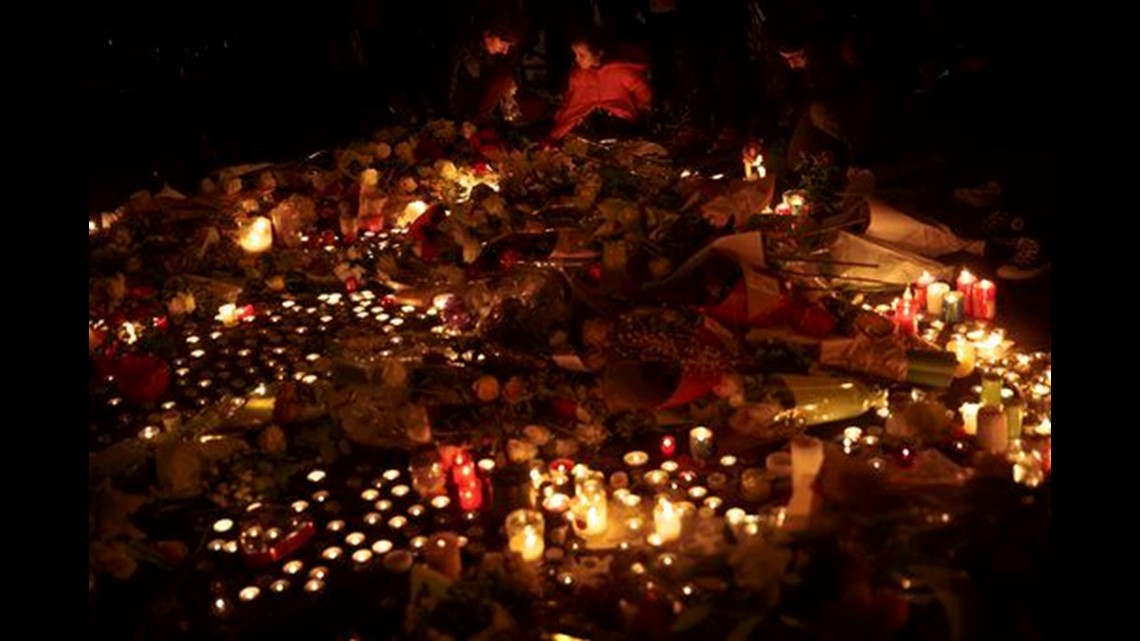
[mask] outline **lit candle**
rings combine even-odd
[[[928,272],[924,270],[918,279],[914,282],[914,295],[915,305],[920,309],[926,308],[928,304],[928,290],[930,286],[935,283],[935,277]]]
[[[977,418],[979,411],[980,405],[973,403],[964,403],[960,408],[960,412],[963,419],[963,426],[966,434],[973,435],[977,434]]]
[[[672,502],[665,497],[659,497],[654,508],[654,516],[655,532],[662,542],[669,542],[680,538],[682,527],[682,513]]]
[[[562,493],[554,493],[544,498],[542,505],[544,509],[555,514],[561,514],[567,511],[571,504],[570,497]]]
[[[984,320],[993,320],[996,316],[996,285],[992,282],[988,280],[982,280],[974,285],[972,295],[973,301],[970,307],[973,317]]]
[[[914,311],[914,299],[910,288],[908,287],[905,292],[903,297],[895,302],[895,309],[894,322],[899,333],[905,336],[910,336],[916,334],[917,329]]]
[[[675,455],[676,449],[676,440],[672,435],[667,435],[661,438],[660,450],[663,456],[667,458],[671,458]]]
[[[626,465],[632,468],[644,466],[648,461],[649,457],[647,453],[643,451],[631,451],[624,455],[623,460]]]
[[[1008,447],[1008,428],[1005,414],[1000,408],[992,406],[984,406],[979,409],[975,418],[976,424],[977,438],[980,446],[990,453],[999,454],[1006,451]]]
[[[508,549],[513,553],[519,554],[524,562],[533,562],[541,559],[544,551],[544,519],[540,513],[530,510],[520,509],[512,512],[506,517],[505,527],[508,540]]]
[[[975,348],[973,344],[963,337],[959,335],[950,340],[946,347],[946,351],[954,353],[958,363],[954,373],[955,378],[963,378],[970,375],[973,371],[975,367]]]
[[[973,317],[973,290],[978,280],[969,270],[963,268],[957,280],[957,292],[962,295],[965,316],[969,317]],[[955,321],[947,320],[947,322],[959,322]]]
[[[272,224],[269,218],[263,217],[255,217],[245,226],[241,230],[239,234],[239,243],[243,250],[251,254],[259,254],[271,249],[273,240]]]
[[[823,442],[816,438],[800,436],[793,439],[791,445],[791,457],[793,493],[809,489],[821,469],[824,458]]]
[[[1022,434],[1023,421],[1026,407],[1025,401],[1019,398],[1015,398],[1006,404],[1007,426],[1010,440],[1016,440],[1021,438]]]
[[[425,559],[428,566],[451,580],[458,579],[462,571],[462,561],[460,555],[460,545],[458,535],[452,532],[442,532],[432,536],[424,548]]]
[[[574,515],[573,523],[575,531],[582,536],[587,537],[601,535],[607,530],[607,498],[604,477],[601,473],[591,473],[578,481],[573,511]]]
[[[476,478],[476,467],[470,456],[463,452],[455,456],[453,471],[453,480],[457,486],[462,488],[470,479]]]
[[[467,483],[459,488],[458,496],[461,509],[469,512],[477,510],[482,506],[483,499],[482,494],[482,482],[476,477],[472,477]]]
[[[931,318],[940,318],[943,313],[943,303],[944,297],[950,290],[949,284],[942,282],[933,282],[926,289],[926,308],[928,313]]]
[[[1001,392],[1003,387],[1003,380],[998,374],[991,372],[987,372],[982,377],[982,381],[980,397],[980,404],[986,406],[1001,407],[1003,403]]]
[[[689,435],[689,440],[690,452],[694,459],[704,462],[711,458],[713,454],[713,432],[705,426],[699,426],[690,430]]]
[[[234,327],[240,322],[240,315],[238,309],[235,304],[224,304],[219,307],[217,316],[215,318],[223,323],[224,327]]]
[[[811,514],[814,504],[814,490],[813,486],[824,461],[824,453],[823,442],[815,438],[803,436],[793,438],[791,445],[792,486],[792,494],[788,509],[789,516],[798,519],[805,519]]]
[[[948,324],[954,324],[959,323],[965,318],[964,305],[964,297],[961,292],[953,291],[945,294],[943,298],[943,321]]]

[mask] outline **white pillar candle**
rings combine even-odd
[[[655,532],[660,538],[662,542],[669,542],[680,538],[682,527],[682,512],[668,499],[664,497],[659,497],[654,508],[654,518]]]
[[[963,420],[964,430],[966,434],[973,435],[977,434],[978,425],[977,421],[980,405],[975,403],[964,403],[960,408],[960,412]]]
[[[940,318],[942,314],[943,302],[943,298],[950,290],[950,285],[944,282],[934,282],[927,287],[926,301],[927,311],[932,318]]]
[[[240,320],[240,316],[237,308],[235,304],[224,304],[219,307],[216,319],[222,322],[225,327],[233,327],[237,325]]]
[[[976,413],[976,429],[978,444],[989,453],[998,454],[1005,452],[1008,448],[1008,431],[1006,415],[1001,409],[991,406],[983,406]]]
[[[789,516],[796,519],[805,519],[810,516],[814,501],[814,491],[813,486],[822,466],[824,459],[824,453],[823,442],[818,439],[804,436],[794,438],[791,445],[792,494],[788,509]]]

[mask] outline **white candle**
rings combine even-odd
[[[698,426],[689,431],[690,449],[691,456],[696,459],[702,461],[708,460],[712,456],[713,444],[713,432],[705,426]]]
[[[247,226],[241,229],[239,237],[239,243],[243,250],[251,254],[259,254],[271,249],[273,240],[272,229],[272,224],[269,218],[263,217],[254,217]]]
[[[519,554],[525,562],[533,562],[541,559],[544,551],[544,521],[542,515],[536,511],[521,509],[510,513],[506,520],[505,527],[508,538],[508,548],[511,552]]]
[[[954,374],[955,378],[963,378],[972,373],[975,367],[976,357],[976,351],[973,343],[961,336],[956,336],[946,345],[946,350],[955,354],[958,364]]]
[[[656,533],[662,542],[669,542],[680,538],[682,526],[682,512],[670,501],[664,497],[659,497],[654,508],[654,521]]]
[[[977,438],[981,447],[990,453],[999,454],[1005,452],[1008,448],[1008,431],[1006,415],[1002,410],[992,406],[986,406],[979,409],[975,417]]]
[[[819,439],[803,436],[792,439],[791,450],[792,481],[793,486],[791,499],[788,508],[788,512],[791,517],[801,519],[809,517],[812,511],[814,492],[813,486],[824,461],[824,452],[823,443]]]
[[[980,404],[972,403],[964,403],[960,408],[960,412],[963,418],[964,430],[966,434],[973,435],[977,434],[978,427],[977,420]]]
[[[222,322],[225,327],[233,327],[237,325],[240,320],[240,316],[237,308],[235,304],[224,304],[219,307],[216,319]]]
[[[608,523],[607,515],[607,499],[604,474],[590,472],[578,481],[576,493],[574,511],[574,525],[579,534],[586,537],[601,535],[606,531]]]
[[[931,317],[940,318],[942,314],[943,300],[944,296],[950,291],[950,285],[944,282],[934,282],[927,287],[926,301],[927,311]]]

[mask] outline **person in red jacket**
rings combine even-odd
[[[581,37],[571,42],[577,66],[570,76],[568,88],[561,107],[555,115],[550,139],[559,140],[575,130],[589,126],[608,133],[632,133],[645,122],[652,102],[652,92],[646,76],[647,64],[606,58],[606,53],[595,38]]]

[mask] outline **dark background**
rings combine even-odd
[[[139,188],[158,189],[165,181],[180,189],[193,189],[205,173],[229,164],[294,157],[365,134],[386,123],[443,114],[449,60],[457,44],[477,36],[480,19],[510,11],[524,27],[528,49],[545,30],[551,43],[561,43],[575,24],[597,15],[609,30],[628,42],[648,42],[646,1],[628,0],[334,0],[279,3],[256,0],[143,3],[114,0],[91,4],[83,46],[90,209],[107,209]],[[701,88],[697,98],[714,111],[729,102],[763,110],[764,68],[741,62],[748,47],[746,28],[749,4],[757,4],[766,15],[765,37],[790,28],[813,30],[829,28],[856,34],[868,69],[876,76],[878,120],[892,124],[877,133],[883,177],[935,155],[976,174],[1026,173],[1013,165],[1033,165],[1032,177],[1013,176],[1012,181],[1039,184],[1050,132],[1048,88],[1054,74],[1048,10],[1043,5],[1016,0],[1005,2],[922,0],[817,0],[813,2],[761,0],[680,0],[681,34],[691,51]],[[563,68],[570,54],[556,46],[550,67]],[[555,95],[560,87],[553,80],[545,89]],[[771,41],[758,43],[771,56]]]

